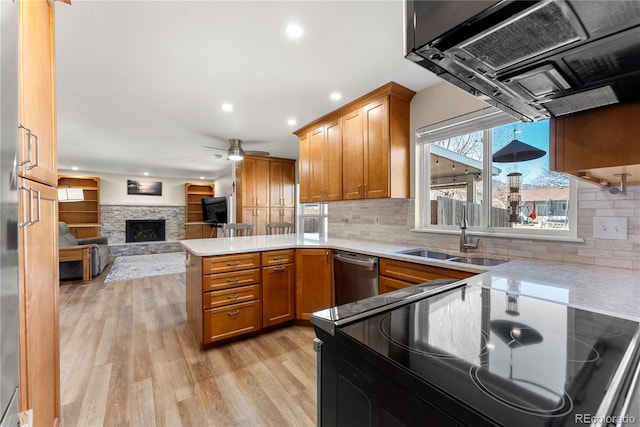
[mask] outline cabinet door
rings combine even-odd
[[[325,146],[324,150],[326,158],[326,177],[325,200],[329,201],[342,200],[342,177],[343,169],[342,160],[343,162],[342,153],[343,148],[342,139],[342,120],[339,119],[325,125]]]
[[[324,125],[311,132],[310,143],[311,173],[310,171],[311,181],[310,185],[312,201],[317,202],[324,201],[325,199],[324,193],[326,188],[326,159],[324,147],[325,145],[325,136]]]
[[[363,111],[364,125],[364,162],[363,166],[364,182],[363,194],[364,198],[384,198],[389,196],[389,125],[388,102],[387,97],[370,104],[364,107]]]
[[[295,212],[294,208],[270,208],[270,215],[269,222],[288,222],[295,223]]]
[[[319,310],[334,306],[332,255],[331,250],[325,249],[300,249],[296,251],[296,319],[309,320],[312,313]]]
[[[270,202],[269,198],[270,186],[270,174],[269,176],[270,163],[268,160],[256,159],[255,173],[254,194],[256,198],[255,206],[268,207]]]
[[[270,161],[270,203],[271,207],[295,207],[295,162],[290,162]]]
[[[295,207],[295,161],[289,162],[282,162],[282,191],[283,205],[284,207],[293,208]]]
[[[241,168],[241,177],[242,199],[241,197],[242,206],[261,206],[265,207],[269,205],[269,161],[265,160],[247,157],[242,161]]]
[[[242,216],[241,222],[245,223],[254,224],[254,230],[253,235],[262,235],[266,234],[266,224],[269,220],[269,208],[243,208],[241,212]]]
[[[299,157],[298,161],[299,173],[299,195],[300,203],[309,203],[312,201],[311,192],[311,176],[310,139],[309,134],[305,134],[299,138]]]
[[[19,47],[18,70],[19,124],[30,130],[20,129],[19,148],[18,152],[19,162],[25,162],[19,168],[19,175],[52,186],[57,186],[57,162],[55,116],[55,91],[54,32],[53,28],[54,12],[46,0],[19,1]]]
[[[358,109],[353,112],[346,115],[342,118],[343,156],[343,200],[363,198],[363,180],[364,172],[363,168],[364,156],[362,114],[362,110]]]
[[[59,286],[57,224],[57,192],[55,188],[20,178],[19,183],[20,187],[19,208],[19,222],[23,223],[32,220],[37,222],[19,228],[19,316],[20,370],[19,393],[20,411],[33,409],[33,425],[51,426],[58,425],[60,415],[59,376],[58,290]]]
[[[266,327],[275,325],[289,321],[294,319],[295,311],[295,272],[294,263],[270,267],[263,267],[262,271],[263,303],[263,318],[262,326]]]

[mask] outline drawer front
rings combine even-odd
[[[280,250],[276,251],[262,252],[262,266],[266,267],[274,265],[285,264],[294,262],[294,250]]]
[[[261,300],[254,301],[217,308],[204,311],[203,321],[204,325],[204,333],[203,340],[205,344],[257,331],[261,329]]]
[[[203,276],[202,284],[203,292],[232,288],[260,283],[260,270],[258,267],[257,269],[207,275]]]
[[[249,253],[243,254],[203,258],[203,274],[210,274],[226,272],[249,269],[258,268],[260,267],[260,253]]]
[[[461,271],[406,262],[387,259],[380,259],[380,275],[389,277],[416,284],[440,278],[448,278],[463,279],[475,275],[472,273]]]
[[[381,276],[379,282],[379,293],[381,294],[412,286],[415,284],[387,277]]]
[[[261,295],[260,285],[251,285],[249,286],[237,287],[218,291],[208,292],[203,295],[203,309],[209,309],[239,303],[260,299]]]

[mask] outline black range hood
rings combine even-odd
[[[523,121],[533,121],[619,103],[640,101],[640,0],[625,1],[612,0],[600,1],[577,0],[567,1],[481,1],[435,1],[405,0],[406,58],[426,68],[437,75]]]

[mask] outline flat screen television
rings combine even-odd
[[[214,226],[220,226],[227,223],[227,201],[226,197],[206,197],[202,199],[203,221]]]

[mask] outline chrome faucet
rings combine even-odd
[[[468,228],[466,203],[463,204],[462,218],[460,226],[461,230],[460,243],[460,252],[466,253],[468,249],[478,249],[479,238],[474,242],[471,240],[467,240],[466,229]]]

